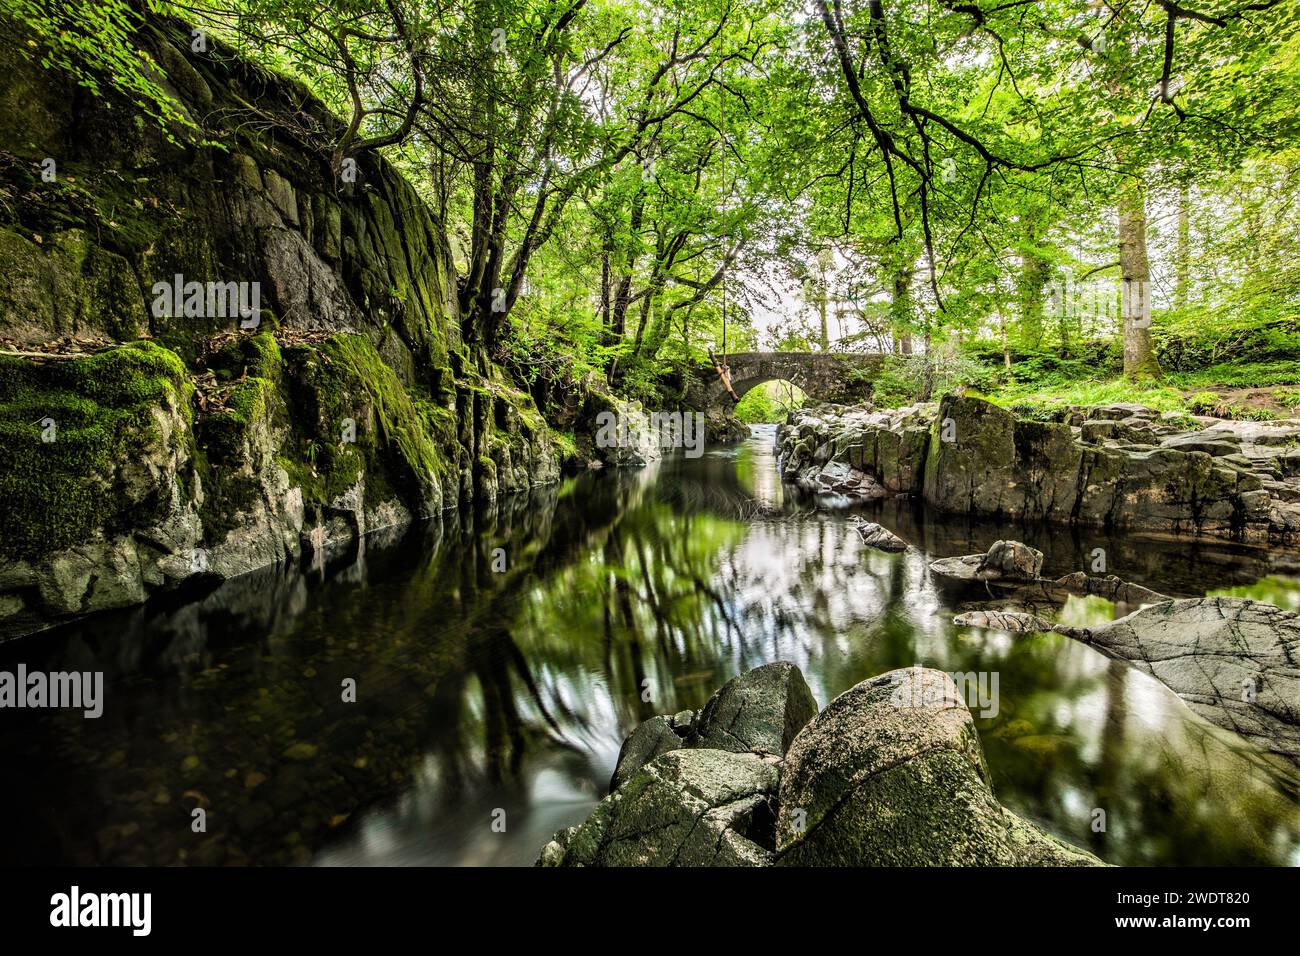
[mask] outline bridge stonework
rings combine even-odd
[[[866,400],[870,397],[873,381],[886,367],[893,357],[879,354],[770,352],[729,354],[725,358],[736,398],[742,398],[751,388],[769,381],[784,380],[799,386],[811,400],[846,403]],[[694,408],[705,411],[730,407],[733,402],[715,368],[709,364],[695,368],[686,392],[687,402]]]

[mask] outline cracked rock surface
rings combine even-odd
[[[778,775],[776,767],[756,754],[743,754],[707,749],[673,751],[657,757],[637,772],[618,790],[601,802],[583,824],[561,838],[568,844],[557,854],[549,843],[542,855],[560,866],[762,866],[771,863],[771,852],[760,843],[770,844]]]
[[[999,630],[1011,633],[1040,633],[1052,631],[1055,625],[1051,622],[1034,614],[1011,610],[997,609],[966,611],[953,618],[953,625]]]
[[[818,706],[799,669],[790,662],[776,662],[756,668],[729,681],[712,696],[700,712],[689,746],[718,749],[741,753],[750,752],[784,755],[796,735],[817,713]]]
[[[1295,613],[1247,599],[1218,597],[1159,602],[1098,628],[1058,627],[1059,632],[1094,645],[1106,655],[1128,661],[1163,682],[1200,715],[1216,725],[1233,731],[1269,750],[1300,758],[1300,620]]]
[[[626,739],[620,750],[610,789],[616,790],[640,769],[660,754],[683,748],[709,748],[740,753],[782,756],[797,733],[818,711],[817,703],[798,668],[790,662],[774,662],[736,676],[723,685],[697,714],[687,711],[671,716],[655,716],[639,724]]]

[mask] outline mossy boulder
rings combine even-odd
[[[777,866],[921,866],[1072,865],[1097,863],[1092,856],[1067,845],[1008,813],[996,800],[973,720],[950,676],[939,671],[919,667],[893,671],[861,683],[842,694],[806,726],[792,744],[783,767],[777,828]]]
[[[610,784],[610,792],[616,790],[646,764],[661,754],[684,748],[684,739],[674,726],[673,718],[665,715],[657,715],[637,725],[624,741],[620,749]]]
[[[1016,511],[1015,438],[1015,418],[1008,412],[983,400],[949,395],[943,399],[931,427],[924,472],[924,495],[927,501],[943,511],[986,514],[1009,513]]]

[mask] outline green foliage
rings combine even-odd
[[[1166,389],[1300,385],[1300,60],[1300,0],[1258,5],[1225,1],[1205,15],[1172,3],[1100,12],[1087,0],[936,8],[929,0],[803,5],[767,0],[362,0],[331,6],[288,0],[10,1],[19,48],[98,93],[116,90],[169,130],[183,122],[145,51],[141,10],[183,15],[260,66],[291,74],[340,118],[291,129],[339,173],[343,158],[385,149],[444,219],[459,274],[454,288],[467,369],[498,360],[534,392],[570,396],[601,382],[655,408],[680,403],[688,374],[712,353],[817,347],[915,352],[873,384],[878,404],[901,405],[963,385],[1014,401],[1111,391],[1126,362],[1117,310],[1121,277],[1153,279],[1155,352],[1134,357],[1147,337],[1129,330],[1129,372],[1163,367]],[[381,375],[367,387],[411,474],[454,483],[453,466],[429,452],[425,439],[439,432],[445,397],[400,393],[359,353],[340,356],[359,376]],[[240,339],[211,360],[221,383],[246,377],[274,382],[275,357]],[[1126,196],[1125,211],[1145,230],[1144,265],[1118,262],[1117,210]],[[1089,310],[1067,309],[1054,292],[1058,283],[1106,282]],[[147,249],[128,207],[118,217],[122,242]],[[326,472],[334,454],[324,442],[308,474]]]
[[[931,357],[923,354],[896,358],[884,371],[874,378],[872,402],[881,407],[901,407],[928,400],[935,399],[956,388],[987,380],[987,373],[982,365],[961,351],[954,350],[950,352],[938,352]]]
[[[97,97],[112,89],[132,102],[169,134],[179,128],[195,129],[194,124],[160,83],[162,72],[136,40],[143,21],[136,5],[123,0],[8,0],[4,13],[18,29],[0,31],[15,34],[17,48],[44,67],[66,73]],[[146,5],[154,10],[171,9],[171,4],[150,1]]]
[[[984,396],[994,403],[1023,412],[1028,416],[1049,419],[1068,406],[1089,406],[1122,403],[1137,403],[1162,411],[1185,411],[1186,404],[1180,392],[1158,383],[1135,383],[1122,379],[1117,380],[1082,382],[1071,385],[1058,385],[1046,390],[1035,387],[1006,388]]]
[[[750,389],[735,407],[734,416],[744,424],[783,423],[791,411],[800,407],[805,403],[806,397],[802,390],[787,383],[778,381],[763,384]]]

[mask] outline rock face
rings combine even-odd
[[[1107,655],[1128,661],[1166,684],[1198,714],[1274,752],[1300,758],[1300,619],[1296,614],[1249,600],[1222,597],[1171,601],[1151,605],[1096,629],[1059,627],[1060,632],[1091,644]]]
[[[680,749],[684,746],[683,736],[674,726],[674,719],[667,716],[655,716],[639,724],[625,740],[618,755],[616,767],[610,783],[611,792],[617,789],[638,770],[661,754]],[[689,730],[689,725],[684,729]]]
[[[863,682],[838,697],[802,731],[791,748],[782,771],[777,836],[777,865],[789,866],[1093,865],[1097,859],[1056,839],[1006,811],[995,799],[973,721],[952,678],[938,671],[910,667]]]
[[[1064,412],[1059,422],[1028,421],[978,398],[949,395],[939,403],[892,409],[815,407],[794,412],[779,434],[782,477],[812,491],[830,491],[865,499],[891,495],[916,495],[941,511],[960,514],[1049,520],[1159,533],[1193,533],[1247,539],[1300,540],[1300,467],[1291,466],[1292,445],[1300,439],[1300,421],[1265,426],[1211,421],[1210,426],[1187,432],[1186,424],[1138,406],[1113,406]]]
[[[817,703],[798,668],[789,662],[775,662],[752,670],[729,681],[715,693],[701,710],[690,738],[690,746],[744,753],[750,752],[784,755],[795,736],[818,711]]]
[[[763,866],[771,862],[771,853],[760,844],[771,842],[778,769],[757,755],[703,749],[664,753],[633,775],[619,790],[598,805],[589,818],[568,837],[566,849],[558,863],[564,866]]]
[[[226,577],[353,540],[364,532],[558,479],[560,452],[533,401],[461,341],[454,270],[442,225],[398,172],[372,153],[357,156],[357,182],[339,186],[324,155],[303,145],[293,129],[337,129],[340,122],[293,83],[253,68],[213,40],[206,55],[191,52],[188,31],[174,22],[150,21],[141,35],[180,106],[218,147],[185,135],[171,142],[128,103],[79,91],[73,79],[29,61],[14,43],[0,51],[6,83],[0,122],[0,193],[0,341],[0,526],[0,638],[26,633],[78,614],[132,604],[192,576]],[[224,307],[175,308],[175,297],[190,283],[241,286],[261,309],[248,323]],[[40,179],[43,157],[57,157],[57,181]],[[266,119],[255,132],[238,120],[252,108]]]
[[[681,729],[693,725],[690,712],[641,723],[624,743],[613,790],[582,824],[562,831],[540,851],[538,866],[987,865],[1095,865],[1099,861],[1011,814],[994,799],[974,723],[950,676],[921,668],[892,672],[852,688],[819,714],[799,670],[783,662],[758,668],[727,682],[693,720],[694,730],[682,736]]]

